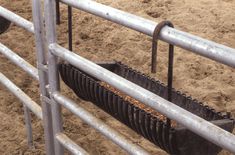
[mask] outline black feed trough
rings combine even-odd
[[[11,22],[4,18],[0,16],[0,34],[4,33],[9,27],[11,23]]]
[[[65,64],[61,63],[59,68],[60,70],[60,74],[63,80],[77,95],[79,97],[85,100],[90,101],[111,115],[115,118],[129,127],[156,145],[170,154],[181,155],[214,155],[221,151],[221,148],[195,134],[179,124],[175,125],[168,125],[165,120],[161,119],[152,113],[142,109],[134,104],[126,100],[112,91],[103,86],[100,81],[76,68],[69,64]],[[196,100],[172,88],[172,102],[190,112],[232,133],[234,126],[234,120],[230,118],[230,114],[222,114],[209,107],[204,105]],[[119,62],[114,63],[100,64],[101,66],[122,77],[166,99],[167,99],[168,88],[164,84],[145,75]]]

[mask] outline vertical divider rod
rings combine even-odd
[[[24,115],[25,123],[27,136],[27,140],[29,148],[32,148],[30,149],[34,148],[33,143],[33,136],[32,132],[31,117],[30,112],[26,105],[24,104],[23,103]]]
[[[73,50],[72,45],[72,7],[70,6],[68,6],[68,36],[69,50],[72,51]]]

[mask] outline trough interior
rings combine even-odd
[[[99,65],[122,77],[158,95],[162,97],[167,100],[167,92],[168,94],[167,86],[161,82],[145,75],[140,72],[131,69],[127,66],[122,64],[119,62],[111,62],[109,63],[99,63]],[[225,118],[227,114],[226,113],[223,117],[222,114],[218,113],[212,108],[208,106],[204,106],[204,104],[193,98],[175,90],[173,87],[172,92],[172,103],[173,103],[196,115],[208,121],[216,120],[220,120]],[[131,75],[135,74],[135,76],[134,77]],[[127,71],[128,69],[128,73],[127,75]]]

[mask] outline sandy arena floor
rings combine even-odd
[[[166,19],[172,21],[177,29],[188,32],[213,41],[235,48],[235,0],[119,0],[97,0],[97,1],[135,14],[158,22]],[[80,11],[74,10],[73,22],[74,34],[74,48],[77,53],[84,57],[94,61],[118,60],[165,82],[167,70],[167,52],[168,45],[164,43],[160,43],[158,72],[156,75],[150,74],[150,62],[151,38],[144,35]],[[174,81],[174,87],[208,104],[217,110],[222,111],[230,111],[235,117],[235,70],[231,68],[181,49],[176,48],[175,56]],[[45,154],[44,149],[44,145],[43,130],[41,122],[33,115],[33,127],[35,150],[28,149],[27,144],[23,116],[22,104],[2,86],[0,86],[0,154]],[[64,123],[64,127],[66,134],[74,140],[81,146],[90,153],[95,155],[102,154],[127,154],[117,146],[109,141],[104,137],[67,111],[63,110],[65,118]],[[9,31],[0,36],[0,42],[4,44],[24,58],[35,66],[35,49],[34,38],[31,34],[20,28],[12,24]],[[154,154],[166,155],[166,153],[138,135],[93,105],[76,98],[74,94],[63,85],[62,88],[65,93],[74,99],[81,105],[108,124],[117,129],[122,133]],[[24,72],[17,68],[0,54],[0,71],[12,80],[39,104],[38,84]],[[32,21],[31,10],[31,2],[27,0],[0,0],[0,5],[5,7],[27,19]],[[67,47],[67,20],[66,5],[61,7],[62,13],[62,23],[58,28],[59,33],[58,38],[60,44]],[[222,151],[219,155],[228,155],[227,151]]]

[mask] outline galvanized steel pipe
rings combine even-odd
[[[34,28],[32,22],[29,21],[10,11],[0,6],[0,16],[1,16],[12,22],[21,27],[32,33],[34,33]]]
[[[56,92],[52,94],[54,95],[53,96],[56,101],[61,104],[68,109],[73,113],[91,126],[96,129],[104,135],[110,139],[115,143],[128,152],[128,153],[138,155],[146,155],[148,154],[144,149],[127,139],[122,135],[115,130],[111,128],[100,120],[71,100],[57,92]]]
[[[56,133],[56,139],[68,150],[75,155],[88,155],[88,153],[82,148],[75,143],[68,137],[66,135],[62,133],[58,133],[57,135]]]
[[[57,44],[50,44],[49,47],[54,54],[62,58],[83,71],[90,75],[115,87],[121,91],[132,97],[149,106],[170,118],[176,121],[195,133],[217,145],[230,151],[235,153],[235,135],[232,134],[224,130],[201,118],[193,114],[170,102],[137,85],[115,74],[80,56],[64,48]]]
[[[51,43],[55,43],[57,39],[56,34],[56,19],[55,0],[44,0],[44,10],[45,24],[46,34],[47,46]],[[49,88],[51,93],[55,92],[60,90],[59,76],[57,62],[57,56],[53,55],[51,50],[49,48],[48,53],[48,74]],[[57,103],[52,99],[51,106],[53,130],[54,138],[57,133],[61,133],[63,130],[63,125],[61,111],[61,105]],[[57,141],[59,140],[54,139],[54,146],[55,154],[58,155],[63,155],[64,153],[64,149],[62,145]]]
[[[42,111],[40,106],[36,103],[27,95],[19,88],[13,83],[5,76],[0,72],[0,83],[6,87],[8,89],[23,103],[39,118],[42,119]]]
[[[46,87],[48,84],[48,72],[41,67],[43,66],[47,66],[47,56],[46,58],[47,50],[47,46],[46,44],[44,32],[45,32],[41,7],[41,1],[37,0],[32,0],[32,7],[33,21],[35,33],[34,37],[35,37],[36,50],[39,79],[39,83],[40,91],[42,97],[50,98],[50,96]],[[51,155],[55,154],[54,147],[54,137],[52,125],[52,120],[51,107],[50,103],[46,102],[45,100],[41,100],[42,109],[43,115],[44,135],[45,139],[45,150],[46,154]]]
[[[4,45],[0,43],[0,53],[2,54],[12,62],[21,68],[25,71],[31,76],[38,81],[39,80],[38,71],[35,67],[30,64],[22,58],[8,48]]]
[[[174,45],[193,52],[232,67],[235,67],[235,49],[214,42],[192,35],[188,33],[177,30],[167,26],[162,29],[160,35],[160,39],[164,41]],[[84,11],[106,19],[116,23],[132,29],[150,36],[152,36],[157,23],[147,19],[125,12],[105,5],[96,2],[91,0],[61,0],[61,2],[65,3],[79,9]]]

